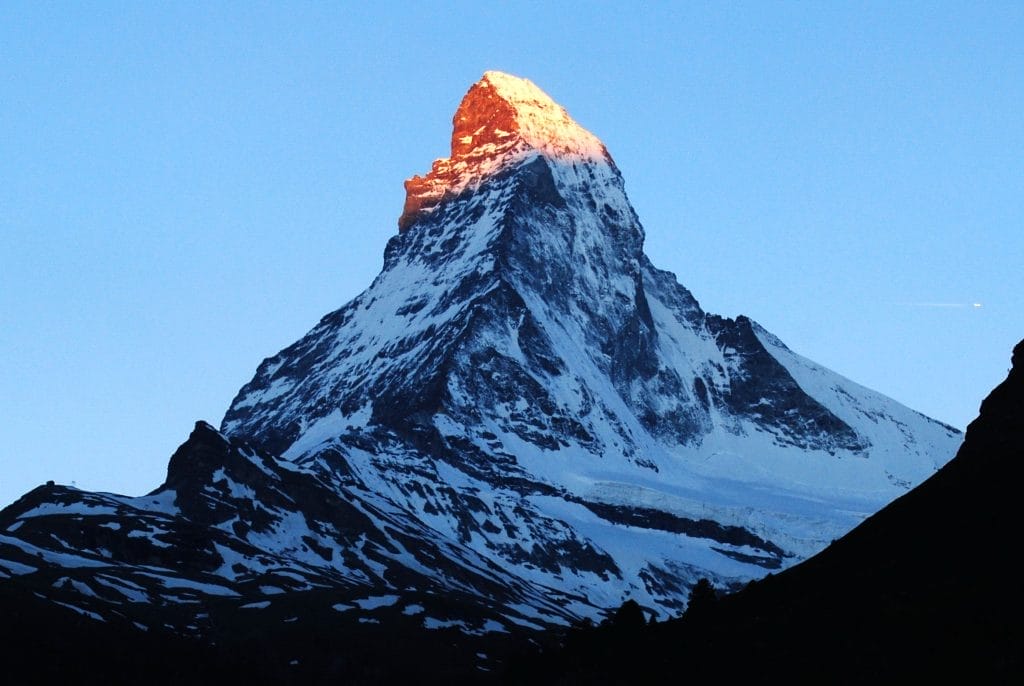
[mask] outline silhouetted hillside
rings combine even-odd
[[[513,681],[551,683],[655,683],[706,678],[776,682],[813,679],[825,683],[875,683],[927,678],[968,683],[1018,683],[1023,673],[1022,582],[1017,564],[1024,443],[1024,340],[1013,349],[1013,366],[1006,380],[986,398],[955,459],[918,488],[892,503],[820,554],[783,573],[752,584],[737,594],[702,603],[703,610],[670,622],[638,628],[616,626],[574,632],[563,651],[551,652],[515,673]]]
[[[144,684],[205,686],[209,685],[282,686],[299,683],[303,686],[402,684],[486,684],[508,650],[523,651],[527,636],[498,633],[470,636],[455,628],[428,630],[409,620],[372,624],[354,622],[330,608],[328,592],[296,593],[289,598],[290,611],[300,617],[275,621],[255,621],[229,609],[222,614],[210,605],[197,609],[218,615],[216,630],[209,641],[186,638],[169,630],[139,631],[127,621],[108,620],[100,622],[38,598],[14,584],[0,585],[0,659],[0,682],[6,686],[64,684],[116,686]],[[153,618],[160,617],[161,607],[152,608]]]

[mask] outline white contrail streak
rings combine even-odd
[[[895,303],[898,305],[912,307],[937,308],[982,308],[982,303],[952,303],[930,302],[902,302],[900,303]]]

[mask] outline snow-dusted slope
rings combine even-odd
[[[210,582],[211,574],[248,601],[282,589],[281,575],[303,588],[333,587],[409,600],[427,591],[491,609],[474,614],[475,629],[569,621],[634,598],[658,615],[678,612],[695,580],[708,576],[720,586],[737,585],[808,556],[935,471],[955,453],[960,434],[798,356],[753,321],[709,316],[672,274],[656,269],[643,252],[644,231],[626,196],[621,175],[603,145],[531,82],[490,71],[470,89],[455,116],[451,157],[436,161],[427,176],[410,178],[399,232],[387,244],[383,271],[363,294],[319,322],[305,337],[264,362],[231,404],[218,434],[201,426],[172,462],[163,498],[117,501],[143,513],[139,520],[208,533],[202,568],[172,567],[177,577]],[[43,511],[9,512],[6,538],[35,530],[34,546],[46,543]],[[153,514],[173,491],[176,511]]]
[[[642,251],[643,230],[624,192],[622,178],[603,145],[530,82],[490,71],[470,90],[455,116],[451,158],[437,161],[428,176],[412,178],[400,232],[388,245],[383,272],[365,293],[325,319],[301,341],[265,362],[228,411],[221,429],[311,466],[326,449],[343,455],[377,495],[523,577],[584,593],[601,606],[632,596],[654,607],[677,608],[689,584],[701,574],[736,583],[811,554],[950,459],[960,439],[957,433],[794,355],[754,322],[708,316],[672,275],[655,269]],[[564,547],[582,541],[607,554],[615,565],[589,568]],[[467,517],[463,494],[488,494],[487,516]],[[420,464],[416,483],[391,467],[397,460]],[[706,521],[735,533],[733,537],[698,523]],[[537,549],[550,549],[546,565],[538,563]]]

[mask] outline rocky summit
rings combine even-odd
[[[644,231],[625,193],[622,176],[603,144],[530,81],[489,71],[468,92],[454,117],[451,156],[406,182],[407,199],[380,274],[360,296],[323,318],[305,337],[263,362],[233,401],[218,430],[202,422],[171,459],[166,482],[146,497],[125,497],[51,485],[34,490],[0,513],[0,586],[27,588],[39,602],[57,603],[89,619],[201,637],[213,635],[233,617],[276,626],[315,615],[359,625],[384,624],[483,636],[602,618],[606,610],[632,598],[652,617],[678,614],[699,577],[728,589],[801,561],[931,475],[955,454],[961,434],[797,355],[752,319],[709,315],[673,274],[657,269],[643,252]]]

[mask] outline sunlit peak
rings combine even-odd
[[[452,158],[467,154],[479,147],[497,143],[514,134],[519,140],[551,157],[569,158],[574,161],[606,159],[607,153],[600,140],[573,120],[566,111],[530,80],[495,71],[487,71],[465,96],[455,116],[452,146]]]
[[[410,178],[405,183],[407,196],[398,227],[403,231],[422,213],[437,205],[446,194],[457,194],[466,188],[477,184],[494,173],[529,156],[539,154],[551,160],[573,163],[613,164],[604,146],[599,139],[574,121],[566,111],[531,81],[496,71],[488,71],[467,92],[454,115],[450,157],[436,160],[428,174]]]

